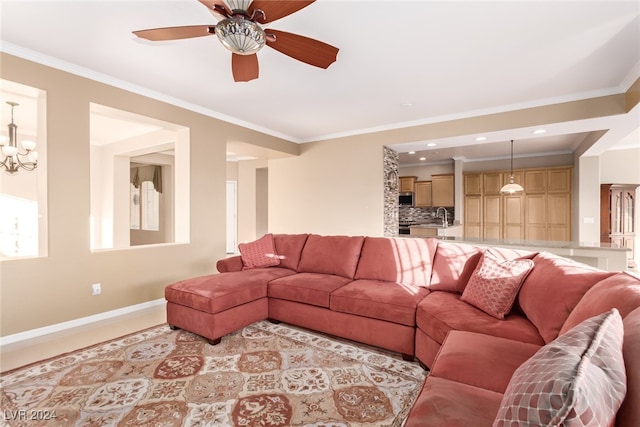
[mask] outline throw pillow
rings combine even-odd
[[[468,282],[461,296],[461,300],[470,304],[498,319],[503,319],[510,311],[522,284],[534,265],[533,260],[527,259],[499,260],[491,251],[486,250]]]
[[[515,425],[530,426],[610,426],[626,394],[626,373],[622,354],[623,326],[621,317],[617,309],[612,310],[586,320],[542,348],[515,371],[506,390],[493,426],[498,427]]]
[[[249,269],[253,268],[257,268],[275,266],[280,264],[280,259],[276,252],[274,242],[273,235],[269,233],[257,240],[249,243],[242,243],[238,246],[244,266]]]

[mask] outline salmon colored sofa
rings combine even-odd
[[[168,324],[205,336],[214,345],[226,334],[263,319],[284,322],[379,347],[402,354],[405,359],[416,358],[431,371],[406,421],[406,426],[478,426],[535,424],[640,426],[640,318],[640,279],[624,272],[606,272],[547,253],[516,251],[503,248],[484,249],[468,244],[434,239],[271,234],[240,248],[241,255],[217,261],[218,273],[169,284],[165,290]],[[532,377],[540,387],[523,403],[522,384],[530,384]],[[597,386],[577,382],[598,379]],[[589,400],[607,403],[599,406]]]

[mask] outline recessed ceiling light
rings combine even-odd
[[[487,139],[487,137],[483,136],[478,136],[480,137],[476,137],[475,140],[478,141],[486,141]]]
[[[426,157],[420,157],[420,159],[418,160],[422,161],[426,160]]]
[[[533,134],[541,134],[546,133],[546,130],[544,129],[537,129],[532,131]]]
[[[403,103],[399,106],[404,109],[408,109],[412,107],[413,105],[412,103],[408,102],[407,103]]]
[[[407,153],[411,155],[415,154],[415,151],[410,151]]]
[[[438,145],[435,143],[429,143],[428,142],[427,147],[434,147]]]

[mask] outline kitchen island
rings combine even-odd
[[[466,239],[462,237],[443,237],[443,239],[454,240],[457,242],[463,242],[479,246],[496,246],[533,251],[544,251],[552,253],[568,258],[608,271],[622,271],[627,270],[627,248],[617,248],[605,243],[583,243],[568,241],[538,241],[495,239]]]
[[[491,239],[465,238],[458,234],[455,228],[460,226],[452,226],[446,227],[430,224],[422,224],[411,227],[411,235],[401,237],[433,237],[444,240],[470,244],[483,247],[502,247],[540,252],[544,251],[556,254],[598,268],[609,271],[627,271],[627,253],[630,249],[614,247],[606,243],[583,243],[568,241],[545,241],[523,240]]]

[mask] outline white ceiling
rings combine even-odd
[[[136,38],[130,31],[157,27],[216,23],[215,18],[196,0],[160,1],[0,1],[0,50],[103,81],[299,143],[323,139],[562,102],[624,92],[640,75],[640,1],[352,1],[322,0],[269,25],[273,28],[316,38],[340,48],[337,61],[325,70],[304,64],[267,47],[259,52],[260,79],[236,84],[231,76],[230,53],[213,37],[164,42],[149,42]],[[468,138],[439,141],[437,156],[452,157],[461,154],[454,148],[465,144],[464,156],[508,156],[508,139],[529,140],[531,129],[518,129],[506,134],[491,135],[482,147]],[[553,128],[535,140],[543,152],[568,152],[584,134],[608,123],[588,124]],[[426,140],[396,147],[401,152],[426,149]],[[637,133],[624,132],[625,144],[639,145]],[[636,122],[624,129],[638,129],[640,118],[630,118]]]

